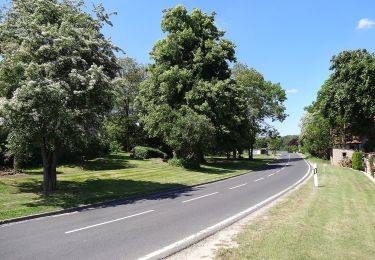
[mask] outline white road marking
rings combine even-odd
[[[214,195],[220,192],[215,192],[213,193],[208,194],[198,197],[187,200],[181,202],[184,203],[196,200],[202,198]]]
[[[126,219],[141,215],[149,213],[154,211],[156,210],[150,210],[143,212],[128,216],[116,219],[109,221],[103,222],[98,224],[92,225],[77,229],[65,232],[65,234],[67,234],[83,230],[99,226],[115,222]]]
[[[299,180],[282,191],[266,199],[251,207],[232,216],[214,225],[200,231],[199,232],[184,238],[176,242],[166,246],[160,249],[150,253],[138,259],[141,260],[146,260],[154,258],[173,249],[178,248],[184,245],[190,241],[193,241],[204,236],[206,236],[218,229],[224,228],[226,226],[245,216],[254,210],[277,198],[278,197],[291,189],[297,185],[305,179],[309,175],[311,168],[310,164],[308,164],[306,160],[304,160],[308,165],[308,170],[304,176]]]
[[[241,184],[230,188],[229,189],[233,190],[231,189],[235,189],[246,185],[249,183],[243,183],[245,184]]]
[[[276,173],[273,173],[268,175],[269,177],[274,175]]]
[[[264,179],[264,177],[260,178],[253,181],[256,182]]]

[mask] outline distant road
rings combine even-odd
[[[123,204],[43,218],[0,226],[0,259],[39,259],[156,259],[167,256],[205,237],[243,217],[282,194],[287,189],[305,179],[310,170],[310,166],[296,154],[283,154],[280,158],[260,171],[255,171],[248,174],[229,179],[176,192],[168,193],[161,196],[134,201]]]

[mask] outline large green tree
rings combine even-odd
[[[149,135],[161,137],[166,143],[172,147],[177,157],[195,161],[200,160],[204,152],[211,144],[213,139],[220,148],[227,149],[231,144],[231,139],[235,139],[237,134],[232,130],[237,129],[241,119],[241,94],[237,87],[230,78],[229,62],[235,61],[234,44],[223,38],[224,32],[217,28],[214,21],[215,14],[208,15],[195,8],[189,13],[183,5],[164,10],[164,15],[162,21],[162,31],[166,34],[165,38],[156,43],[151,53],[154,63],[148,67],[148,78],[141,86],[139,100],[143,114],[141,118]],[[189,131],[192,137],[189,141]]]
[[[109,21],[101,6],[95,9],[98,18],[82,11],[82,1],[67,0],[63,1],[53,0],[36,1],[32,0],[13,0],[0,23],[0,54],[2,58],[0,62],[0,89],[1,103],[0,108],[2,120],[9,132],[8,141],[10,149],[17,153],[23,151],[32,146],[40,148],[42,154],[44,174],[43,188],[45,192],[50,192],[56,189],[56,172],[57,156],[62,147],[72,149],[85,146],[96,135],[104,114],[110,110],[112,105],[112,94],[111,79],[115,77],[118,67],[113,51],[118,50],[100,31],[104,24]]]
[[[117,144],[123,149],[128,151],[137,144],[141,144],[145,136],[142,126],[139,124],[138,111],[135,105],[135,100],[139,92],[139,86],[146,78],[146,67],[138,63],[134,59],[127,57],[119,58],[118,63],[120,67],[117,77],[113,80],[114,90],[114,107],[111,113],[105,121],[105,127],[108,133],[112,145]]]
[[[317,100],[313,106],[316,111],[320,111],[324,117],[328,119],[331,126],[336,137],[344,140],[347,136],[356,135],[368,135],[368,130],[372,128],[373,120],[375,113],[375,55],[365,50],[346,51],[342,52],[332,58],[330,68],[333,72],[324,84],[318,94]]]
[[[242,63],[236,63],[232,71],[236,83],[241,90],[242,96],[245,103],[245,115],[241,129],[243,133],[239,139],[238,147],[244,149],[249,149],[249,158],[252,159],[252,153],[257,135],[262,134],[269,128],[265,120],[277,121],[283,121],[286,117],[284,102],[286,99],[286,95],[285,91],[278,83],[276,84],[265,80],[262,74]]]
[[[325,159],[329,159],[332,146],[332,139],[330,131],[330,127],[329,122],[323,115],[318,112],[306,112],[301,119],[300,124],[301,132],[299,137],[299,141],[303,146],[304,151],[309,153],[314,156]]]

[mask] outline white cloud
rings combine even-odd
[[[375,21],[365,18],[363,18],[359,20],[358,24],[357,29],[369,29],[373,27],[374,27],[375,23]]]
[[[299,90],[294,88],[290,89],[288,89],[287,88],[286,93],[294,94],[299,92]]]

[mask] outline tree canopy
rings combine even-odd
[[[174,149],[177,157],[184,157],[190,160],[199,160],[205,150],[210,146],[211,140],[210,136],[214,136],[217,143],[221,146],[229,145],[232,131],[240,122],[239,111],[241,105],[240,98],[241,94],[237,87],[230,78],[229,62],[235,61],[234,44],[223,38],[224,32],[216,28],[214,21],[215,14],[208,15],[195,8],[189,14],[185,7],[180,5],[174,8],[164,10],[164,15],[162,21],[162,31],[166,33],[166,37],[156,43],[151,53],[151,57],[155,62],[148,67],[148,79],[142,83],[138,99],[143,112],[141,119],[146,129],[151,136],[159,136]],[[192,134],[190,140],[185,140],[187,128]]]
[[[68,0],[64,1],[52,0],[41,1],[23,0],[13,0],[0,25],[0,54],[2,58],[0,62],[0,90],[1,102],[0,111],[4,123],[9,132],[8,141],[11,150],[16,154],[33,146],[40,147],[42,154],[44,169],[44,192],[53,191],[56,187],[56,169],[57,153],[61,147],[67,147],[75,149],[83,146],[95,137],[103,116],[112,108],[112,94],[111,79],[115,77],[118,67],[113,51],[118,50],[100,31],[105,22],[102,6],[96,9],[98,19],[81,10],[82,2]]]

